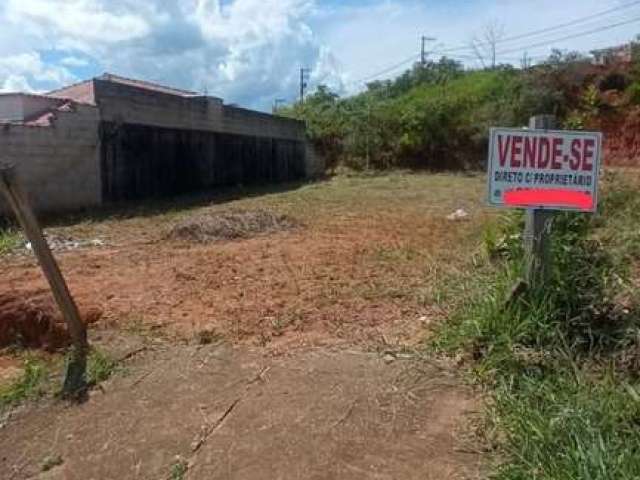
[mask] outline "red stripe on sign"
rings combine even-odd
[[[522,207],[533,206],[553,206],[577,208],[584,210],[593,210],[594,204],[594,198],[589,194],[584,192],[556,189],[528,189],[524,190],[510,190],[505,192],[504,199],[505,204],[509,206],[517,206]]]

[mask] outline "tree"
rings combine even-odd
[[[495,20],[485,25],[480,37],[476,36],[471,41],[471,47],[483,68],[487,68],[487,62],[490,62],[490,68],[494,69],[497,65],[497,47],[498,45],[504,37],[505,33],[504,25]]]
[[[300,120],[306,121],[308,137],[314,144],[321,154],[324,155],[329,168],[334,167],[342,153],[342,142],[345,118],[339,96],[325,85],[320,85],[315,92],[306,97],[304,103],[300,102],[291,107],[286,107],[279,110],[279,114]]]
[[[640,34],[631,42],[631,57],[632,65],[631,72],[636,81],[640,80]]]

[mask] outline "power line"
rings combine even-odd
[[[497,43],[506,43],[525,38],[537,36],[541,34],[552,32],[556,30],[563,29],[567,27],[573,26],[595,19],[599,19],[604,15],[620,11],[635,6],[640,5],[640,0],[619,6],[594,14],[567,22],[517,35],[502,39]],[[467,46],[460,46],[443,49],[442,52],[447,52],[467,50],[471,50],[471,47]],[[487,42],[479,42],[477,46],[486,46]]]
[[[383,70],[351,83],[358,84],[363,83],[373,79],[397,69],[398,68],[416,60],[421,56],[415,54],[407,58],[399,63],[386,68]]]
[[[640,16],[632,19],[612,24],[573,34],[551,39],[498,52],[497,55],[502,56],[506,54],[538,47],[546,46],[561,41],[578,38],[609,30],[640,21]],[[553,26],[514,36],[503,39],[498,43],[504,43],[547,33],[560,29],[580,24],[601,16],[626,9],[640,4],[640,0],[627,4],[612,8],[596,14],[591,15]],[[369,81],[391,72],[409,63],[421,58],[421,55],[413,55],[398,63],[390,66],[380,71],[349,83],[353,85],[365,84]],[[462,61],[474,58],[471,54],[446,55],[450,52],[465,50],[471,50],[470,46],[465,47],[459,47],[442,49],[430,53],[440,54],[452,59]]]
[[[573,34],[547,40],[541,42],[517,47],[497,52],[498,57],[507,54],[527,50],[538,47],[547,46],[557,42],[578,38],[609,30],[640,21],[640,17],[636,17],[632,19]],[[397,69],[406,64],[418,58],[417,54],[406,59],[401,62],[376,73],[354,82],[353,84],[365,83],[368,81],[383,75]],[[459,59],[468,60],[474,58],[470,55],[458,54],[447,57],[454,60]],[[447,56],[448,49],[431,52]]]
[[[625,14],[614,17],[611,17],[597,21],[592,21],[582,25],[579,27],[569,28],[553,33],[549,33],[524,41],[508,43],[509,44],[496,44],[496,51],[521,51],[530,48],[531,45],[538,46],[538,48],[549,45],[555,42],[559,42],[563,37],[579,37],[585,35],[590,35],[592,31],[596,31],[602,29],[617,28],[610,26],[627,21],[632,18],[632,15]],[[640,10],[633,12],[633,18],[640,14]]]
[[[436,38],[432,37],[428,37],[423,35],[422,37],[421,35],[421,63],[423,66],[426,65],[427,54],[426,47],[426,43],[429,42],[435,42]]]
[[[622,26],[638,22],[640,21],[640,17],[636,17],[630,20],[624,21],[609,25],[574,34],[561,37],[551,40],[510,49],[499,52],[497,54],[502,54],[511,53],[527,49],[550,45],[550,44],[562,41],[578,38],[613,29]]]

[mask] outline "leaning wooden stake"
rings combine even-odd
[[[529,286],[535,288],[543,284],[549,273],[551,265],[550,252],[549,230],[553,217],[553,212],[548,210],[534,209],[528,209],[526,215],[526,220],[524,236],[526,281]],[[531,118],[529,128],[547,130],[555,128],[555,117],[551,115],[539,115]]]
[[[37,259],[50,286],[54,297],[62,313],[69,330],[72,340],[72,350],[65,377],[63,391],[64,396],[74,396],[86,391],[86,362],[88,346],[86,327],[81,319],[78,308],[70,294],[68,287],[45,239],[41,229],[25,195],[16,179],[15,168],[11,166],[0,164],[0,190],[4,195],[17,218],[31,244]]]

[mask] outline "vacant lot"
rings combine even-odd
[[[343,176],[315,184],[289,186],[279,191],[227,192],[222,196],[186,198],[112,210],[93,218],[78,216],[50,223],[47,232],[73,293],[91,324],[92,341],[118,363],[100,357],[92,361],[92,377],[114,377],[93,391],[87,404],[71,408],[50,398],[44,379],[52,371],[59,375],[61,361],[30,357],[25,378],[3,398],[41,398],[0,418],[0,470],[10,478],[281,479],[407,479],[476,478],[480,463],[479,448],[465,440],[469,422],[479,409],[479,395],[463,383],[453,367],[426,358],[414,349],[457,301],[456,275],[472,267],[489,213],[483,207],[484,178],[476,176],[395,173],[382,176]],[[30,320],[36,330],[48,316],[55,316],[43,278],[27,249],[21,249],[15,235],[7,234],[6,251],[0,269],[0,316]],[[24,353],[4,358],[5,377],[17,378]],[[38,331],[21,332],[22,340],[38,336]],[[52,346],[55,336],[43,339],[43,347]]]
[[[70,218],[67,226],[52,226],[47,233],[79,247],[59,250],[58,256],[73,293],[85,309],[102,309],[102,322],[112,325],[161,328],[167,333],[189,337],[205,329],[233,342],[280,349],[290,345],[315,345],[342,342],[372,345],[382,342],[412,344],[423,336],[425,324],[438,319],[445,303],[437,302],[451,273],[468,265],[479,243],[482,226],[488,214],[483,207],[484,180],[476,176],[391,174],[377,177],[339,177],[327,182],[297,186],[278,192],[249,192],[249,196],[183,199],[105,214],[103,218]],[[2,259],[0,296],[32,300],[46,294],[46,286],[31,256],[12,256]],[[201,228],[210,224],[229,233],[203,242]],[[461,208],[468,216],[450,221],[447,216]],[[260,221],[267,223],[262,233]]]

